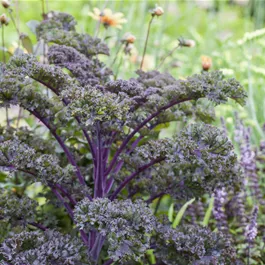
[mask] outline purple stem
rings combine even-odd
[[[143,135],[140,135],[132,144],[130,148],[126,153],[127,154],[129,154],[137,147],[139,143],[144,137]],[[107,183],[107,187],[105,189],[105,194],[107,194],[111,189],[112,186],[114,182],[114,180],[112,176],[108,181]],[[114,170],[113,175],[117,174],[123,166],[124,162],[125,161],[121,160],[117,163],[117,165]],[[153,126],[152,126],[149,128],[150,130],[154,128],[157,124]],[[105,173],[105,178],[107,178],[107,176]]]
[[[107,182],[105,190],[105,194],[108,194],[111,189],[114,182],[114,178],[111,178],[107,180]]]
[[[96,261],[97,261],[102,248],[105,241],[105,239],[106,237],[98,233],[97,232],[96,239],[94,242],[92,249],[90,250],[90,254],[93,260]]]
[[[185,98],[187,99],[178,100],[174,100],[159,109],[154,113],[147,118],[132,131],[126,138],[123,142],[120,147],[116,152],[105,174],[107,175],[110,173],[118,158],[121,153],[136,133],[150,121],[157,116],[163,111],[177,104],[179,104],[183,102],[191,100],[190,98]]]
[[[92,142],[87,132],[83,129],[82,130],[86,139],[88,143],[92,154],[93,159],[94,163],[96,158],[95,156],[95,153]],[[55,93],[55,94],[59,96],[59,92],[54,88],[48,84],[36,78],[31,77],[31,78],[45,86]],[[75,117],[75,118],[80,126],[81,126],[81,122],[79,117]],[[68,100],[62,99],[63,102],[66,106],[70,103],[66,101]]]
[[[80,234],[82,239],[86,246],[90,245],[89,244],[87,234],[83,231],[85,230],[80,230]]]
[[[14,167],[16,166],[11,165],[10,166],[6,166],[6,168],[16,169],[17,170],[31,175],[35,177],[36,177],[36,174],[28,170],[23,169],[19,168]]]
[[[64,195],[66,196],[73,205],[76,205],[77,201],[76,203],[76,200],[67,192],[68,191],[59,184],[57,183],[56,182],[55,187],[60,190],[63,194]]]
[[[62,196],[54,187],[50,186],[50,187],[52,190],[52,191],[56,196],[59,200],[60,201],[62,202],[66,209],[68,213],[72,220],[74,220],[74,215],[72,210],[69,204],[65,202],[63,197]]]
[[[149,204],[150,203],[154,200],[161,197],[162,196],[166,194],[165,192],[160,192],[162,193],[156,194],[152,196],[147,200],[145,202]]]
[[[79,180],[79,181],[82,185],[86,185],[85,181],[77,164],[69,150],[59,135],[57,135],[56,130],[57,129],[52,128],[45,118],[41,117],[36,111],[33,111],[29,110],[29,112],[33,114],[36,117],[47,127],[58,142],[64,151],[67,157],[69,162],[74,166],[76,170],[76,174]],[[91,196],[90,199],[92,200]]]
[[[111,259],[107,261],[102,265],[109,265],[113,263],[113,260]]]
[[[96,171],[95,178],[94,197],[94,198],[101,197],[104,195],[105,184],[106,184],[104,180],[104,166],[102,144],[101,133],[100,129],[100,125],[98,122],[96,126],[97,142],[97,150],[96,154],[97,160],[97,166],[93,169]]]
[[[113,200],[114,200],[122,189],[135,177],[140,173],[157,163],[158,163],[164,160],[166,158],[162,157],[164,158],[158,158],[145,165],[141,167],[136,171],[127,177],[125,179],[119,186],[111,196],[110,199]]]
[[[41,224],[34,222],[31,222],[27,223],[38,228],[43,231],[46,231],[47,229],[47,227],[46,227]]]
[[[67,211],[69,215],[73,221],[74,223],[74,215],[72,210],[69,204],[64,201],[64,199],[58,191],[51,185],[49,185],[52,191],[56,196],[59,200],[60,201],[62,202]],[[87,245],[88,247],[88,238],[86,234],[83,230],[80,230],[80,234],[82,239],[86,246]]]

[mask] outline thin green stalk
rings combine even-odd
[[[151,19],[150,19],[147,32],[147,36],[146,37],[144,49],[142,58],[140,67],[141,71],[143,66],[144,60],[144,58],[146,53],[148,41],[151,27],[152,21],[153,23],[154,15],[152,15]]]
[[[14,17],[12,13],[13,11],[13,10],[9,8],[9,14],[12,22],[18,35],[18,47],[20,47],[20,38],[19,21],[19,1],[17,0],[16,3],[16,15],[17,13],[16,18],[17,22],[16,22]],[[22,108],[19,107],[19,111],[17,121],[16,127],[18,128],[22,113]]]
[[[118,57],[118,55],[121,49],[123,44],[121,43],[118,48],[113,61],[110,66],[110,67],[114,65]]]
[[[249,242],[247,248],[248,254],[247,261],[247,265],[250,265],[250,245]]]
[[[5,46],[4,31],[4,26],[2,23],[2,43],[3,51],[2,49],[3,53],[2,51],[3,56],[3,60],[5,64],[6,63],[5,50]]]
[[[19,43],[20,41],[20,32],[18,27],[12,14],[13,10],[11,9],[9,9],[9,14],[12,22],[15,28],[15,29],[17,32],[19,39]]]
[[[166,59],[172,55],[180,46],[179,44],[175,47],[167,54],[162,58],[160,63],[157,67],[156,69],[160,68],[164,63]]]
[[[46,2],[46,11],[48,14],[49,10],[48,0],[44,1]]]
[[[22,115],[23,109],[20,107],[19,106],[19,111],[17,121],[16,127],[17,127],[18,129],[19,125]]]
[[[101,21],[100,20],[96,23],[96,27],[94,36],[95,38],[98,37],[100,27]],[[103,8],[100,10],[104,10],[106,7],[108,3],[108,0],[106,0],[104,3]]]
[[[44,19],[45,13],[45,0],[41,0],[42,8],[42,15]]]
[[[4,26],[2,23],[2,39],[3,55],[3,59],[4,63],[6,63],[5,50],[5,45],[4,30]],[[10,127],[9,115],[8,111],[8,107],[6,107],[6,121],[7,127]]]
[[[117,69],[117,71],[114,77],[115,81],[117,79],[121,65],[123,61],[123,56],[121,56]]]

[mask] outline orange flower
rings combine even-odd
[[[121,41],[124,43],[129,44],[131,44],[135,42],[136,38],[135,36],[130,33],[126,33],[122,39]]]
[[[124,18],[124,14],[120,13],[121,12],[115,13],[113,13],[112,10],[111,10],[107,8],[102,11],[104,12],[101,12],[98,8],[94,8],[93,11],[95,12],[89,12],[88,15],[92,17],[92,18],[101,22],[106,28],[111,27],[115,27],[120,29],[122,28],[122,24],[126,23],[128,21]]]
[[[212,65],[212,59],[210,57],[206,56],[202,56],[201,58],[202,68],[204,71],[208,71],[211,67]]]

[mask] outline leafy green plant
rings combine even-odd
[[[11,173],[19,187],[20,182],[30,184],[41,182],[44,187],[41,196],[46,198],[45,202],[53,207],[64,207],[71,227],[58,222],[48,222],[57,218],[53,210],[43,211],[43,205],[39,205],[27,198],[23,188],[13,191],[9,189],[3,190],[0,198],[1,212],[1,223],[4,228],[0,253],[1,264],[60,264],[146,264],[155,258],[157,264],[233,264],[236,260],[234,249],[223,235],[195,225],[183,225],[173,229],[167,221],[157,218],[150,207],[151,202],[169,193],[173,200],[184,202],[189,199],[197,198],[224,186],[239,188],[241,172],[232,144],[223,131],[209,124],[213,119],[213,105],[226,103],[229,98],[240,104],[244,104],[246,95],[241,85],[234,79],[225,79],[221,71],[205,72],[178,81],[168,73],[137,71],[138,78],[114,80],[112,71],[98,59],[102,55],[109,55],[109,49],[101,40],[75,30],[76,22],[72,16],[64,13],[50,12],[36,28],[37,39],[50,44],[46,60],[40,61],[36,56],[23,53],[15,55],[5,64],[1,65],[0,88],[0,101],[2,108],[17,105],[27,111],[42,123],[51,137],[46,138],[41,134],[25,128],[17,128],[10,123],[1,129],[0,148],[0,164],[2,171]],[[175,120],[185,126],[172,138],[158,139],[162,127]],[[150,260],[150,249],[153,256]]]

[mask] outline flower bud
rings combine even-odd
[[[152,11],[152,13],[151,11],[152,16],[160,16],[164,14],[164,11],[162,7],[158,6],[156,6]]]
[[[135,42],[136,38],[135,36],[130,33],[126,33],[121,41],[123,43],[129,44],[133,44]]]
[[[7,17],[6,14],[2,14],[0,17],[0,21],[2,25],[8,25],[9,22]]]
[[[208,71],[212,66],[212,59],[210,57],[206,56],[202,56],[201,58],[202,68],[204,71]]]
[[[2,6],[5,8],[9,8],[10,6],[10,1],[8,0],[2,0]]]
[[[193,47],[197,44],[196,43],[194,40],[188,39],[187,40],[183,40],[181,44],[181,46],[186,47]]]
[[[171,65],[171,67],[176,68],[178,68],[182,66],[184,64],[180,61],[174,61]]]
[[[133,48],[134,47],[133,44],[129,43],[125,46],[124,51],[125,54],[129,54],[130,55]]]

